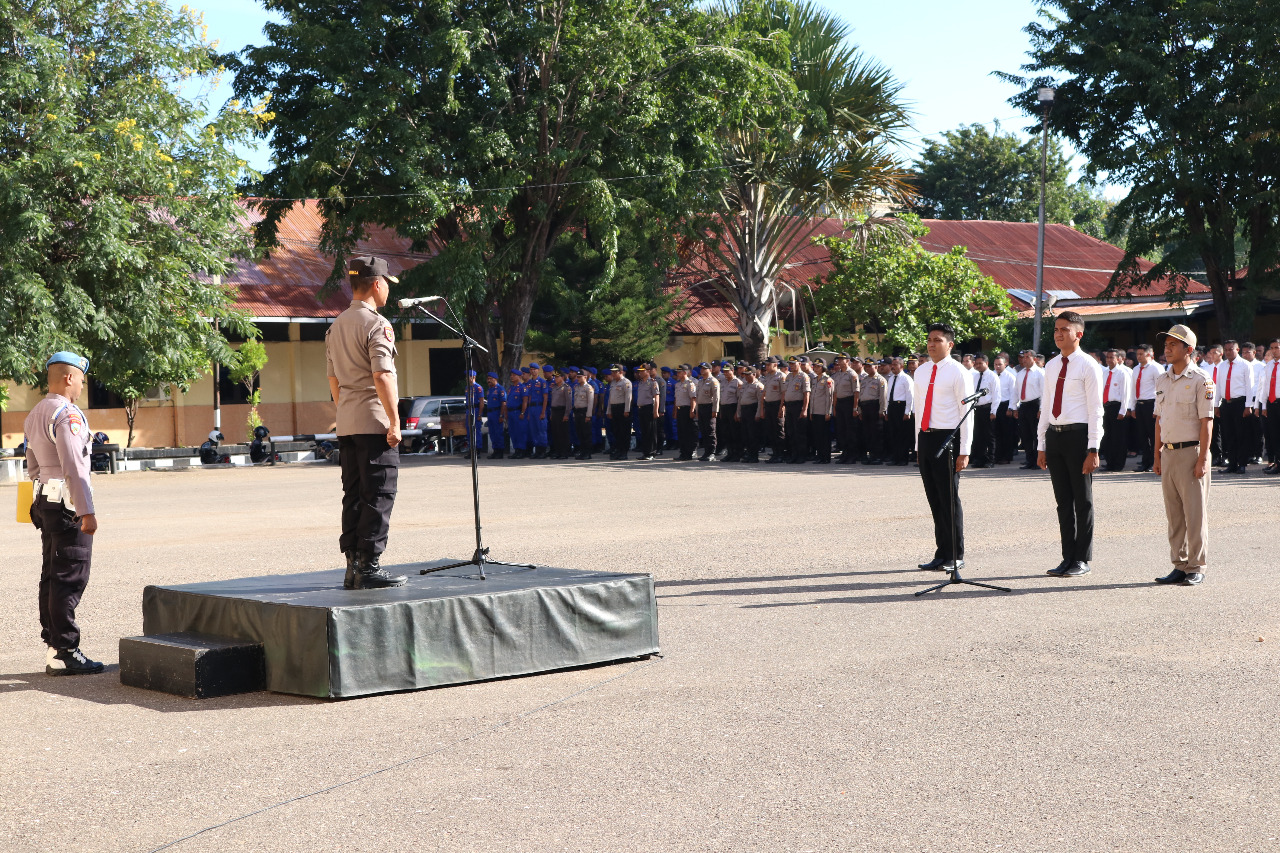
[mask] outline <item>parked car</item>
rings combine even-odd
[[[405,440],[408,452],[424,452],[438,449],[438,443],[443,437],[451,435],[458,436],[457,442],[465,442],[465,398],[461,396],[421,396],[400,398],[398,406],[401,430],[423,430],[423,435]]]

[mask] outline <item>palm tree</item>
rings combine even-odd
[[[722,155],[730,177],[719,193],[720,214],[702,238],[717,272],[708,283],[736,310],[745,355],[756,362],[768,355],[770,327],[776,325],[780,278],[798,252],[808,246],[823,217],[859,218],[860,239],[874,240],[892,221],[867,215],[874,204],[901,204],[910,198],[907,166],[892,153],[897,133],[909,126],[907,109],[900,99],[901,84],[884,68],[849,43],[850,30],[842,21],[808,0],[719,0],[712,13],[767,39],[787,38],[790,51],[790,74],[799,96],[794,114],[771,125],[726,134]]]

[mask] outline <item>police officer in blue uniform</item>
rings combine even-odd
[[[546,458],[548,451],[548,445],[546,413],[548,388],[540,373],[540,365],[533,363],[528,366],[529,378],[526,384],[527,390],[525,413],[526,428],[529,432],[529,444],[534,451],[529,458],[538,459]]]
[[[664,437],[663,447],[676,447],[678,440],[676,415],[675,410],[675,385],[674,372],[668,367],[663,366],[661,370],[662,378],[664,385],[664,413],[661,427]]]
[[[470,425],[469,440],[476,450],[477,455],[483,451],[483,445],[481,411],[484,401],[484,389],[476,380],[476,371],[470,370],[468,374],[468,384],[465,396],[467,408],[467,421]]]
[[[507,394],[508,425],[512,446],[511,459],[521,459],[527,457],[527,432],[525,426],[523,407],[526,391],[523,381],[527,369],[519,369],[513,368],[511,372],[511,385]]]
[[[606,392],[607,384],[599,378],[600,374],[597,368],[589,367],[588,371],[592,378],[588,381],[593,387],[595,392],[594,405],[591,422],[592,448],[594,452],[602,452],[606,445],[606,421],[604,414],[607,396]],[[604,375],[608,376],[607,368]]]
[[[487,424],[491,449],[488,459],[504,459],[506,445],[504,428],[507,416],[506,391],[498,381],[498,373],[488,372],[486,376],[487,387],[483,396],[484,414],[487,418]]]

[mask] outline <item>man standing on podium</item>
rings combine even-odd
[[[1060,352],[1046,364],[1038,428],[1038,467],[1049,470],[1057,507],[1063,561],[1046,574],[1058,577],[1075,577],[1089,574],[1094,526],[1092,476],[1099,463],[1098,449],[1103,427],[1103,386],[1101,365],[1079,347],[1084,331],[1084,320],[1077,312],[1063,311],[1055,320],[1054,339]]]
[[[392,576],[380,568],[380,556],[386,547],[390,518],[397,490],[400,432],[397,404],[398,396],[393,326],[378,312],[387,303],[390,283],[399,280],[391,276],[385,259],[363,256],[352,260],[348,270],[354,300],[335,320],[325,335],[328,381],[337,412],[336,416],[343,494],[339,545],[347,560],[344,589],[369,589],[404,586],[406,576]]]
[[[968,464],[972,438],[972,425],[968,419],[961,421],[966,412],[965,400],[973,394],[972,376],[966,368],[950,357],[955,338],[954,330],[946,324],[933,324],[928,327],[927,345],[930,362],[918,368],[914,376],[914,399],[923,401],[916,424],[916,445],[918,461],[926,495],[933,516],[936,549],[933,561],[918,565],[921,569],[951,571],[964,566],[963,516],[958,491],[959,474]],[[961,426],[956,442],[940,460],[937,455],[956,426]]]

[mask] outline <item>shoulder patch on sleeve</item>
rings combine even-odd
[[[389,342],[394,342],[394,333],[392,328],[389,324],[384,326],[383,330],[385,338]]]

